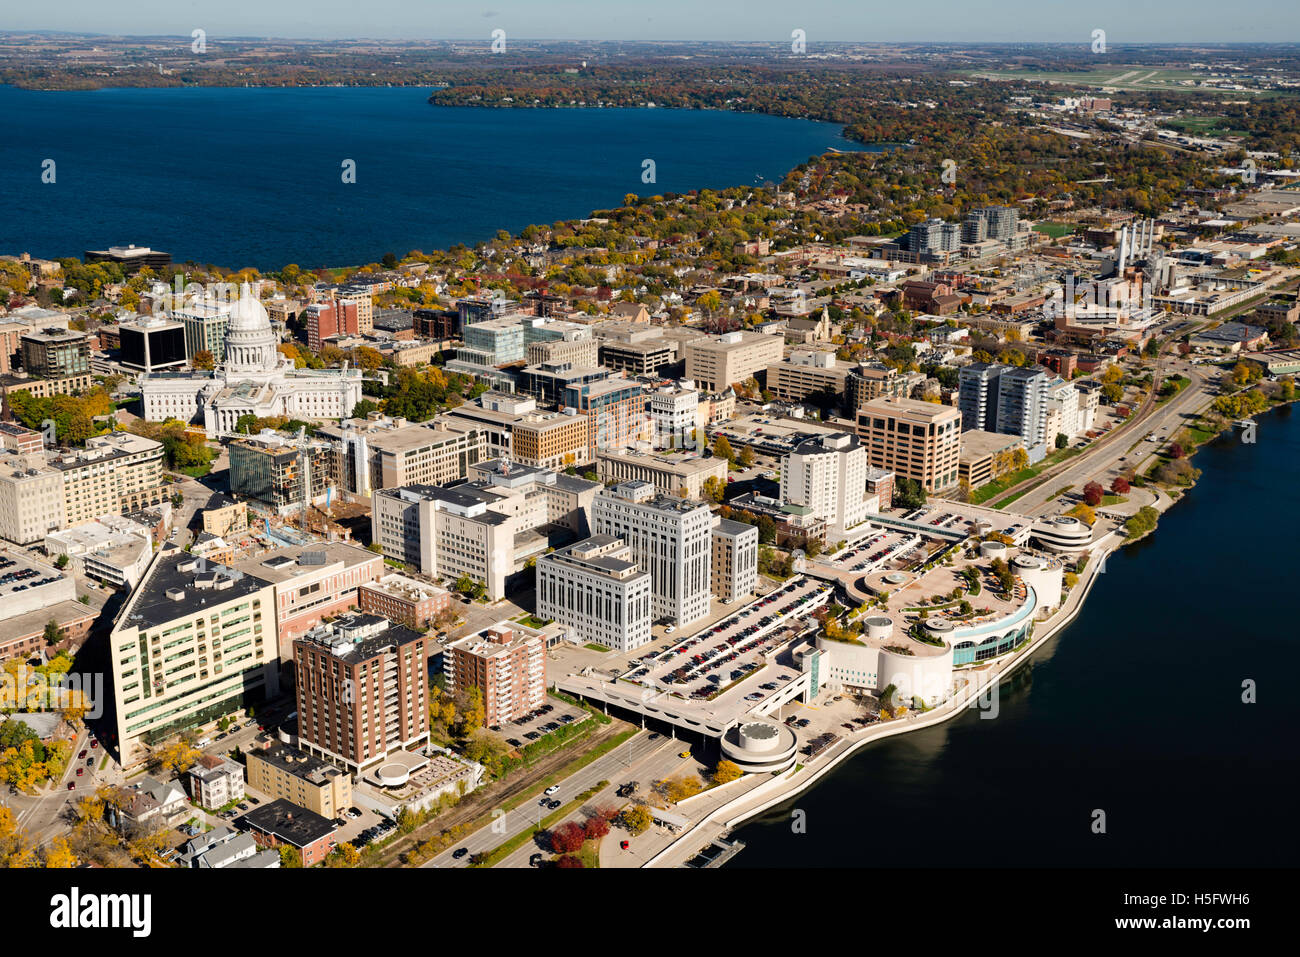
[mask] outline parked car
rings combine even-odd
[[[552,810],[558,809],[561,805],[561,801],[557,799],[550,801],[548,807]]]
[[[548,796],[557,793],[560,789],[560,785],[553,785],[549,787],[543,792]]]
[[[621,840],[620,845],[621,849],[625,850],[629,849],[630,844],[628,840]]]

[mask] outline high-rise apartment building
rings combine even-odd
[[[659,495],[649,482],[629,482],[598,492],[593,505],[593,529],[595,533],[621,539],[630,546],[634,560],[651,574],[655,619],[670,619],[679,628],[708,616],[710,605],[711,530],[716,518],[706,504]]]
[[[485,711],[484,722],[488,725],[500,724],[517,719],[543,705],[546,697],[546,644],[542,635],[503,621],[485,630],[452,643],[444,651],[443,664],[447,690],[454,694],[476,687],[482,692]]]
[[[593,642],[628,653],[651,640],[652,594],[651,576],[633,560],[631,550],[622,540],[605,535],[595,535],[537,559],[536,613],[542,618],[560,622],[582,643]]]
[[[998,381],[998,403],[996,432],[1020,436],[1030,454],[1031,461],[1037,461],[1043,454],[1034,450],[1044,447],[1048,404],[1048,374],[1040,367],[1011,367],[1002,372]]]
[[[857,411],[857,435],[867,450],[871,467],[892,471],[896,477],[903,477],[919,482],[928,493],[956,486],[958,479],[962,417],[958,409],[922,401],[890,397],[882,397],[869,402]]]
[[[850,530],[866,521],[869,514],[878,510],[878,502],[866,493],[866,477],[869,465],[867,450],[855,435],[836,432],[806,439],[794,448],[783,460],[780,480],[781,498],[785,503],[809,509],[809,514],[827,523],[827,539],[832,543],[845,539]]]
[[[1002,364],[984,363],[973,363],[961,368],[958,375],[959,391],[957,404],[962,416],[962,428],[967,431],[974,430],[989,432],[996,431],[999,389],[998,385],[1000,374],[1011,367]]]
[[[391,752],[419,746],[428,741],[427,652],[425,635],[373,614],[355,613],[318,626],[294,642],[299,747],[358,774],[383,760]]]

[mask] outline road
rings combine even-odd
[[[687,749],[687,743],[662,736],[652,741],[649,734],[642,732],[563,780],[558,791],[548,798],[565,804],[575,800],[577,796],[603,780],[616,784],[635,778],[642,768],[660,756]],[[537,803],[542,795],[536,794],[518,807],[499,815],[496,820],[471,834],[455,846],[429,860],[421,867],[467,867],[472,854],[489,852],[516,835],[538,827],[541,819],[553,812],[540,808]],[[457,859],[451,855],[460,848],[467,848],[470,853]],[[531,854],[537,850],[533,845],[525,845]]]
[[[1167,372],[1180,374],[1192,380],[1176,396],[1163,404],[1153,406],[1140,420],[1136,413],[1131,422],[1112,433],[1113,439],[1095,443],[1080,455],[1064,463],[1063,468],[1012,503],[1008,508],[1022,514],[1044,514],[1054,508],[1055,492],[1066,485],[1080,488],[1089,481],[1097,481],[1107,486],[1111,478],[1132,467],[1141,472],[1147,461],[1166,445],[1185,424],[1185,417],[1206,400],[1206,376],[1195,366],[1180,360],[1171,364]],[[1155,434],[1156,442],[1142,441],[1147,434]],[[1032,481],[1042,481],[1041,475]]]

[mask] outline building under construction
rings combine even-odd
[[[265,429],[258,435],[240,439],[228,445],[231,494],[245,500],[256,509],[286,515],[318,505],[328,506],[335,483],[332,472],[334,458],[331,443],[306,437],[301,431],[297,437],[288,437]]]

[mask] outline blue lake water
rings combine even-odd
[[[1294,866],[1300,855],[1292,798],[1300,781],[1300,698],[1293,689],[1299,628],[1295,551],[1300,532],[1300,411],[1290,407],[1261,417],[1255,445],[1225,435],[1197,453],[1193,462],[1205,472],[1195,490],[1163,516],[1154,535],[1110,556],[1079,617],[1000,688],[1000,714],[990,721],[971,711],[935,729],[906,734],[865,748],[808,791],[736,832],[748,845],[728,867],[817,866]],[[1256,682],[1257,704],[1243,704],[1243,681]],[[1106,834],[1090,830],[1095,809],[1106,812]],[[791,811],[805,811],[806,833],[793,832]]]
[[[385,253],[471,244],[496,234],[616,206],[628,192],[644,195],[780,181],[789,168],[830,148],[855,149],[834,124],[730,112],[650,109],[502,109],[430,107],[427,88],[271,88],[112,89],[84,92],[39,92],[0,87],[0,115],[6,123],[0,153],[3,213],[0,217],[0,252],[57,257],[129,242],[169,251],[175,260],[275,269],[293,261],[305,267],[375,262]],[[54,159],[56,183],[42,183],[42,162]],[[342,162],[356,161],[356,183],[344,184]],[[655,160],[655,184],[641,182],[646,158]]]

